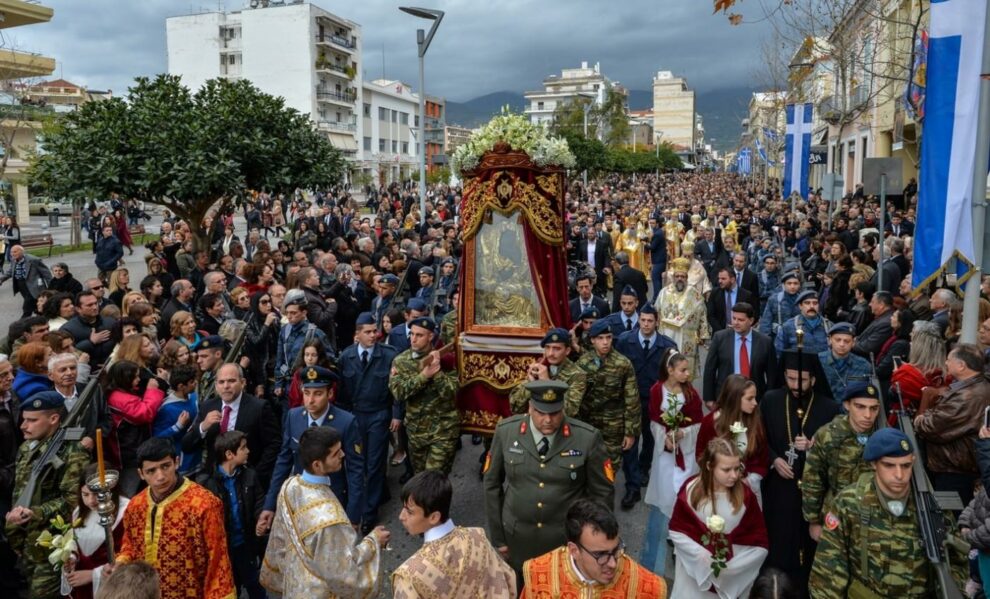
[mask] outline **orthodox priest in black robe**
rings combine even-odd
[[[785,388],[768,391],[759,405],[768,441],[771,466],[767,477],[762,484],[763,510],[769,535],[769,552],[763,568],[777,568],[787,573],[803,595],[807,596],[807,580],[813,560],[816,544],[809,534],[809,525],[802,517],[802,498],[800,484],[807,452],[818,429],[832,420],[839,412],[839,406],[832,396],[816,353],[788,350],[781,354],[785,377]]]

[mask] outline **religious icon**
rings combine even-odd
[[[494,211],[491,215],[491,222],[482,225],[475,239],[476,246],[479,250],[475,276],[475,304],[474,317],[476,325],[536,328],[541,326],[539,303],[530,268],[520,221],[520,213],[516,211],[507,216]]]

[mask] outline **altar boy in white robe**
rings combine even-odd
[[[767,554],[768,540],[765,523],[755,495],[743,480],[741,456],[736,445],[722,438],[714,438],[707,446],[699,462],[700,474],[687,482],[679,492],[670,524],[670,537],[675,546],[676,568],[672,597],[692,599],[710,598],[713,592],[721,599],[734,599],[747,596]]]
[[[379,526],[358,542],[357,535],[343,508],[330,488],[330,474],[341,470],[344,457],[340,432],[330,427],[309,427],[299,438],[299,458],[304,467],[303,474],[289,478],[279,492],[274,523],[261,570],[260,581],[272,597],[300,598],[305,597],[333,597],[343,599],[374,597],[378,595],[381,575],[381,548],[389,542],[390,532]]]

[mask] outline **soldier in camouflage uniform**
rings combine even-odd
[[[842,402],[847,414],[839,414],[827,425],[819,429],[815,435],[815,442],[808,451],[801,487],[803,517],[809,524],[810,535],[817,541],[821,536],[824,516],[838,492],[857,481],[861,475],[870,472],[870,467],[862,458],[863,450],[880,412],[880,398],[877,388],[863,383],[850,383]]]
[[[882,597],[895,597],[899,599],[934,597],[934,579],[918,531],[917,512],[911,492],[912,467],[918,467],[910,442],[900,430],[885,427],[870,436],[862,457],[873,465],[874,472],[862,475],[857,482],[839,492],[824,519],[822,533],[809,580],[810,595],[816,599],[847,598],[878,599]]]
[[[441,342],[444,346],[454,341],[457,335],[457,324],[458,312],[457,307],[459,299],[459,293],[455,284],[450,290],[450,305],[454,307],[442,317],[440,327],[440,334]]]
[[[579,321],[572,330],[571,348],[575,357],[594,351],[588,332],[595,321],[602,317],[598,309],[594,307],[589,307],[581,313]]]
[[[215,384],[216,374],[224,362],[224,339],[218,335],[212,335],[202,338],[193,348],[194,354],[193,356],[199,369],[202,373],[197,386],[197,400],[200,406],[216,396]]]
[[[577,417],[601,431],[613,466],[618,470],[621,466],[622,452],[633,446],[641,431],[641,408],[634,368],[630,360],[612,348],[612,336],[609,324],[605,319],[598,319],[592,326],[589,332],[594,349],[583,354],[576,364],[587,373],[587,389]]]
[[[59,449],[47,462],[36,481],[36,485],[27,507],[15,507],[7,514],[5,531],[12,549],[18,554],[21,569],[30,586],[29,596],[33,599],[60,598],[61,573],[46,560],[50,550],[37,546],[36,542],[41,533],[50,529],[50,520],[59,515],[68,522],[77,501],[77,491],[81,475],[89,460],[88,453],[75,441],[64,441]],[[15,467],[14,500],[18,498],[28,483],[36,462],[45,454],[65,415],[64,398],[56,391],[45,391],[34,395],[20,403],[23,420],[24,442],[18,450]]]
[[[562,328],[554,328],[547,332],[540,345],[545,349],[543,358],[530,364],[527,371],[527,381],[542,380],[559,380],[567,383],[568,389],[565,395],[564,413],[571,418],[577,417],[585,392],[587,384],[587,373],[568,358],[571,348],[570,332]],[[531,393],[525,389],[525,382],[520,384],[510,393],[509,402],[511,411],[515,414],[527,413]]]
[[[410,348],[394,358],[388,384],[395,400],[400,403],[408,436],[410,457],[414,469],[419,472],[429,469],[450,473],[454,458],[460,427],[459,416],[454,401],[457,384],[456,372],[442,370],[440,354],[431,350],[437,327],[435,321],[428,317],[418,317],[408,323],[410,330]]]

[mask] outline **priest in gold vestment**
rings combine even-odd
[[[361,599],[377,596],[380,584],[381,550],[389,541],[389,532],[379,526],[360,541],[342,506],[330,488],[330,474],[342,468],[344,456],[340,433],[331,427],[314,426],[305,430],[299,439],[299,457],[306,471],[285,481],[278,495],[276,512],[270,538],[261,568],[260,581],[271,597]]]
[[[524,587],[520,599],[616,599],[639,598],[666,599],[667,591],[664,579],[642,567],[626,554],[626,549],[620,538],[618,524],[610,509],[603,503],[581,498],[568,509],[566,524],[567,544],[526,562],[523,567]]]
[[[457,527],[449,517],[452,494],[452,487],[447,477],[439,471],[427,470],[414,475],[402,488],[400,520],[409,534],[423,536],[425,545],[396,569],[392,576],[393,599],[431,599],[437,597],[461,598],[512,599],[516,598],[516,576],[512,569],[490,543],[483,529]]]
[[[710,329],[708,324],[705,298],[696,288],[688,284],[688,275],[691,261],[682,256],[672,262],[671,278],[674,284],[663,286],[654,304],[660,316],[659,332],[671,338],[676,343],[680,353],[687,357],[693,374],[697,377],[698,357],[698,345],[709,338]]]
[[[671,210],[665,210],[665,222],[663,227],[668,248],[668,260],[671,260],[681,255],[681,238],[683,231],[683,226],[676,218],[676,213]]]
[[[642,272],[648,273],[649,269],[646,265],[644,246],[640,233],[635,226],[635,219],[632,217],[627,217],[626,222],[626,227],[619,237],[617,243],[616,252],[623,251],[629,255],[629,265],[633,268]]]
[[[712,285],[707,273],[702,262],[694,255],[695,243],[686,241],[681,244],[682,257],[690,261],[690,265],[688,270],[687,285],[695,289],[707,300],[708,296],[712,289]],[[665,285],[670,285],[672,282],[672,269],[669,269],[665,274]]]

